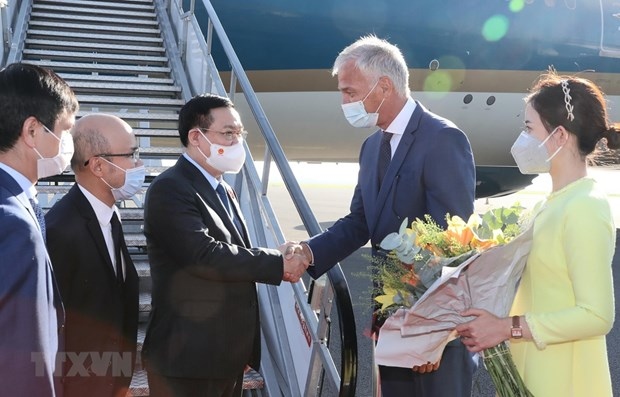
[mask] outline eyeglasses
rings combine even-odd
[[[140,159],[139,148],[135,148],[131,153],[113,154],[101,154],[95,155],[91,157],[121,157],[130,158],[133,160],[134,164]],[[90,159],[88,159],[84,164],[86,167],[89,163]]]
[[[248,132],[244,130],[236,131],[219,131],[206,128],[198,127],[197,128],[201,131],[206,131],[215,132],[220,134],[228,141],[233,141],[234,137],[235,137],[243,139],[247,138]]]

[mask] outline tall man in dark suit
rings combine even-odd
[[[338,88],[342,95],[343,110],[346,118],[355,127],[380,127],[362,145],[359,161],[360,166],[359,177],[350,208],[351,212],[324,232],[301,244],[307,257],[315,266],[308,269],[311,275],[316,278],[370,240],[374,251],[387,234],[397,231],[405,217],[411,221],[428,214],[440,225],[446,227],[446,213],[467,219],[473,211],[475,188],[475,169],[471,148],[467,137],[451,122],[426,110],[421,103],[411,98],[408,84],[409,74],[403,55],[397,47],[374,36],[368,36],[360,39],[343,50],[336,59],[332,73],[338,76]],[[459,339],[446,346],[441,362],[409,369],[380,366],[381,389],[384,396],[470,397],[472,376],[475,365]]]
[[[61,173],[68,165],[74,148],[69,131],[74,122],[78,106],[75,95],[65,82],[51,71],[27,64],[11,64],[0,72],[0,394],[10,396],[61,396],[62,392],[55,378],[57,353],[62,344],[62,330],[64,319],[62,304],[45,244],[45,226],[42,212],[36,197],[35,183],[38,179]]]
[[[292,254],[294,246],[285,244],[278,249],[252,248],[247,229],[234,192],[223,180],[222,173],[238,173],[245,160],[244,139],[246,135],[238,113],[229,99],[209,94],[192,98],[181,110],[179,116],[179,135],[185,151],[174,166],[155,178],[148,190],[145,202],[145,230],[153,284],[152,297],[152,311],[143,350],[148,372],[151,397],[170,396],[205,396],[212,397],[241,396],[244,370],[249,365],[257,370],[260,362],[260,330],[256,282],[278,285],[283,279],[296,282],[309,264],[302,256]]]
[[[138,313],[138,276],[124,242],[116,200],[130,199],[142,186],[145,175],[135,137],[130,126],[118,117],[104,114],[90,114],[77,121],[72,131],[75,144],[75,153],[71,162],[76,182],[67,194],[53,206],[46,216],[48,247],[66,311],[66,332],[64,372],[64,397],[124,397],[129,387],[135,362]]]

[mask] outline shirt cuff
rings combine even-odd
[[[314,266],[314,256],[312,250],[307,241],[303,241],[299,243],[302,246],[303,252],[306,257],[309,257],[309,266]]]

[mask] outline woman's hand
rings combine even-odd
[[[500,318],[483,309],[470,309],[460,313],[463,317],[474,316],[478,318],[457,326],[456,330],[461,338],[462,342],[470,352],[476,353],[488,348],[493,347],[510,338],[510,332],[511,322],[510,318]]]

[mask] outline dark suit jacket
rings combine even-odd
[[[446,226],[445,214],[458,215],[466,220],[473,212],[475,189],[475,168],[471,148],[467,137],[453,123],[426,110],[420,103],[416,101],[417,105],[386,172],[382,186],[378,186],[377,168],[381,135],[380,130],[366,139],[362,146],[359,160],[360,166],[359,177],[350,208],[350,214],[340,219],[326,231],[308,240],[313,253],[315,266],[307,270],[314,277],[318,277],[362,246],[370,240],[374,250],[387,234],[398,231],[405,217],[411,222],[428,214],[440,225]]]
[[[116,396],[129,386],[135,362],[138,314],[138,275],[124,243],[123,251],[126,268],[125,283],[117,283],[113,267],[97,217],[91,205],[78,187],[74,185],[66,195],[54,205],[46,215],[47,235],[47,244],[66,310],[66,337],[65,348],[67,352],[90,352],[84,362],[74,363],[69,354],[64,362],[64,381],[65,397],[80,396]],[[89,372],[85,377],[79,370],[83,367]],[[102,366],[98,360],[99,356],[106,363]],[[107,359],[106,354],[111,355],[111,361]]]
[[[64,321],[64,312],[48,254],[35,215],[32,210],[26,194],[12,177],[0,168],[0,394],[8,396],[47,396],[62,395],[54,378],[56,353],[62,346],[62,328]]]
[[[142,354],[149,367],[166,376],[188,378],[212,379],[235,378],[242,372],[246,363],[258,369],[260,359],[260,338],[257,295],[255,282],[280,284],[283,274],[283,262],[278,250],[247,247],[251,244],[237,232],[211,185],[194,165],[181,156],[175,165],[157,177],[149,187],[145,201],[145,230],[153,284],[151,317]]]
[[[416,101],[417,105],[386,172],[382,186],[378,185],[377,169],[381,134],[380,130],[367,138],[361,148],[359,177],[351,204],[351,213],[339,220],[326,231],[310,239],[309,243],[314,255],[315,266],[307,270],[313,277],[317,277],[362,246],[370,239],[374,252],[385,236],[398,230],[404,219],[408,218],[409,222],[428,214],[440,225],[446,226],[446,214],[457,215],[466,220],[472,214],[475,192],[475,166],[468,138],[453,123],[426,110],[420,103]],[[385,367],[382,371],[382,385],[384,396],[388,393],[386,387],[390,382],[390,395],[398,395],[449,396],[453,397],[470,395],[474,365],[467,351],[458,339],[449,343],[444,352],[439,370],[428,374],[418,374],[406,369]],[[380,324],[372,324],[375,329]]]

